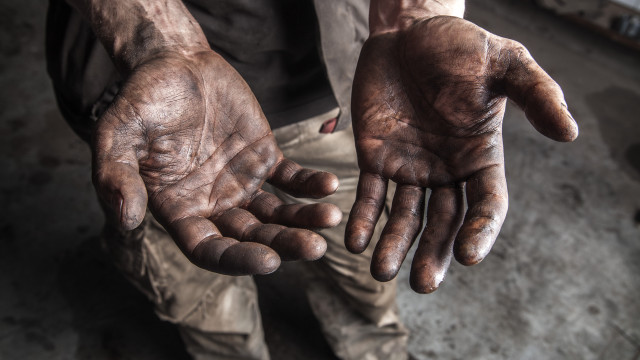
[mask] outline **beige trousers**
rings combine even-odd
[[[352,128],[330,134],[318,133],[323,121],[337,116],[337,110],[275,130],[274,134],[285,156],[306,167],[330,171],[339,176],[340,186],[337,193],[321,201],[334,203],[340,207],[344,215],[343,221],[335,228],[320,231],[329,244],[326,255],[318,261],[302,264],[309,268],[306,291],[311,308],[321,325],[322,330],[334,352],[340,359],[407,359],[406,346],[408,333],[399,320],[395,305],[396,281],[381,283],[372,278],[369,271],[372,252],[386,219],[384,213],[374,235],[374,242],[363,254],[355,255],[348,252],[344,245],[344,233],[347,217],[354,200],[359,172],[356,158]],[[196,359],[269,359],[257,301],[257,291],[251,276],[232,277],[209,272],[192,265],[184,256],[161,226],[148,214],[141,226],[132,232],[122,232],[109,225],[105,226],[104,244],[117,266],[133,284],[146,294],[154,304],[158,316],[177,325],[189,352]],[[297,199],[265,185],[266,189],[273,192],[286,202],[311,203],[309,199]]]

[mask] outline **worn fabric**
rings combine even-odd
[[[141,226],[132,231],[119,231],[115,225],[108,221],[105,225],[102,238],[103,247],[112,258],[116,266],[154,305],[155,311],[159,318],[177,325],[188,352],[197,360],[220,359],[255,359],[264,360],[269,358],[264,338],[254,282],[250,277],[234,277],[213,273],[199,268],[190,263],[159,223],[148,213]]]
[[[328,77],[340,108],[340,113],[335,131],[346,129],[351,123],[351,88],[360,51],[369,34],[368,19],[369,0],[314,0],[320,31],[320,44],[322,52],[322,58],[326,68]]]
[[[205,0],[184,0],[186,4],[203,29],[211,46],[230,62],[245,79],[258,98],[273,129],[329,110],[337,105],[341,109],[335,131],[345,129],[351,122],[350,107],[351,87],[360,50],[368,34],[368,0],[320,0],[312,1]],[[79,13],[63,0],[49,0],[46,37],[47,67],[61,112],[74,130],[85,140],[89,140],[95,118],[94,104],[109,102],[110,92],[121,79],[109,56]]]
[[[50,0],[47,14],[46,35],[46,50],[47,70],[51,79],[58,106],[66,121],[77,134],[85,141],[89,141],[95,120],[93,108],[96,103],[109,104],[112,99],[112,93],[120,79],[112,60],[102,45],[96,38],[88,23],[83,20],[78,12],[73,9],[63,0]]]
[[[387,218],[384,213],[374,235],[374,242],[362,255],[349,254],[344,245],[344,231],[349,211],[355,197],[358,174],[353,136],[351,129],[331,134],[321,134],[319,130],[325,121],[336,116],[340,110],[336,109],[331,112],[273,131],[285,155],[307,167],[322,169],[335,173],[339,178],[341,186],[335,194],[323,200],[337,204],[343,212],[344,219],[337,227],[320,231],[328,242],[327,254],[318,261],[300,264],[308,268],[305,281],[309,303],[320,324],[324,334],[336,355],[343,359],[405,359],[408,332],[400,322],[395,305],[396,281],[381,283],[372,278],[369,269],[373,248]],[[163,228],[148,214],[142,226],[132,232],[123,232],[108,224],[104,232],[104,243],[119,269],[154,303],[158,317],[177,324],[190,353],[198,359],[228,358],[267,359],[267,352],[257,302],[255,285],[250,277],[233,277],[216,274],[198,268],[190,264]],[[309,203],[313,200],[293,198],[266,185],[266,189],[275,193],[286,202]]]
[[[407,357],[406,347],[408,332],[399,319],[395,303],[397,287],[395,279],[389,282],[377,282],[369,272],[373,251],[386,222],[391,203],[387,201],[387,207],[376,227],[371,245],[361,254],[351,254],[344,246],[344,236],[346,223],[355,198],[359,173],[352,127],[329,135],[318,132],[325,120],[338,114],[337,108],[334,112],[318,116],[274,131],[276,139],[285,156],[308,168],[329,171],[337,175],[340,181],[340,186],[336,193],[322,200],[337,205],[343,213],[342,222],[336,227],[318,231],[328,242],[327,252],[322,259],[308,264],[312,275],[307,281],[307,296],[313,312],[320,323],[325,337],[336,355],[343,359],[380,359],[401,360]],[[295,198],[270,186],[268,189],[288,203],[311,203],[316,200]],[[396,189],[392,183],[388,192],[392,192]]]

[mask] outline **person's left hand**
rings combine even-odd
[[[432,190],[428,205],[427,222],[412,264],[411,285],[416,292],[427,293],[436,290],[443,279],[453,254],[461,264],[470,265],[480,262],[489,252],[505,219],[508,203],[501,130],[507,97],[515,101],[525,112],[528,119],[539,132],[557,141],[572,141],[577,137],[578,127],[568,111],[561,89],[536,63],[520,43],[493,35],[460,17],[438,16],[415,23],[406,29],[370,37],[363,46],[354,81],[352,102],[353,122],[359,164],[361,171],[356,200],[348,220],[345,241],[348,250],[361,253],[368,245],[384,205],[388,180],[398,183],[389,219],[374,253],[371,268],[372,276],[381,281],[388,281],[396,276],[414,240],[422,229],[426,187]],[[465,214],[464,194],[469,207]]]

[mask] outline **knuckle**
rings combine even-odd
[[[526,47],[521,43],[515,40],[509,39],[507,41],[508,48],[512,51],[519,54],[528,53],[528,51]]]
[[[509,39],[506,47],[511,54],[512,58],[521,63],[527,63],[532,60],[532,58],[527,48],[521,43],[517,41]]]

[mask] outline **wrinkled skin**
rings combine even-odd
[[[338,187],[337,179],[333,174],[305,169],[283,157],[258,104],[245,82],[222,58],[209,49],[190,53],[184,51],[162,52],[136,67],[114,102],[97,124],[94,141],[94,182],[99,195],[124,229],[133,229],[142,221],[147,205],[158,221],[163,225],[190,260],[197,265],[216,272],[233,275],[270,273],[278,267],[281,260],[313,260],[323,256],[327,244],[322,237],[304,228],[319,228],[335,226],[340,221],[341,211],[331,204],[299,205],[285,205],[274,195],[261,191],[264,180],[295,196],[319,198],[333,193]]]
[[[578,134],[577,125],[568,112],[561,89],[535,62],[523,46],[513,41],[495,36],[465,20],[454,17],[435,17],[415,23],[406,30],[369,37],[362,50],[354,82],[352,107],[359,164],[361,171],[357,197],[348,222],[345,243],[350,252],[360,253],[367,247],[382,209],[389,179],[398,184],[389,219],[374,253],[370,271],[377,280],[386,281],[395,277],[414,240],[422,229],[426,187],[432,190],[427,207],[427,221],[413,260],[410,279],[412,288],[419,293],[433,292],[443,280],[453,254],[461,264],[470,265],[480,262],[489,252],[507,215],[508,199],[504,168],[501,127],[507,98],[514,100],[525,112],[528,119],[539,132],[557,141],[572,141]],[[464,197],[469,206],[465,212]]]

